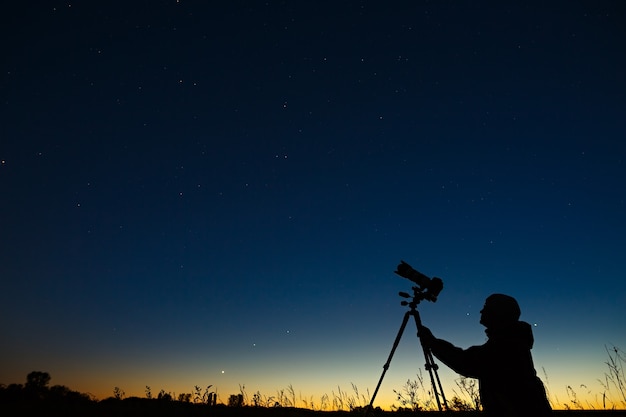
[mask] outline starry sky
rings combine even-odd
[[[626,348],[626,186],[626,6],[618,1],[490,2],[450,1],[141,1],[25,1],[3,6],[0,28],[3,42],[0,64],[0,333],[0,384],[22,383],[30,370],[48,371],[56,383],[106,399],[117,385],[129,395],[144,396],[145,386],[181,394],[212,384],[223,403],[241,388],[270,397],[291,386],[298,396],[319,405],[321,396],[345,392],[370,398],[405,313],[397,293],[411,290],[411,282],[392,274],[401,258],[427,275],[442,277],[445,286],[437,302],[419,305],[423,322],[437,335],[465,348],[486,341],[478,314],[486,296],[497,291],[515,296],[535,334],[534,360],[556,407],[569,402],[566,386],[591,403],[602,395],[607,346]],[[387,408],[407,379],[415,379],[424,362],[413,327],[408,326],[375,402]],[[443,366],[440,372],[448,398],[453,396],[458,376]]]

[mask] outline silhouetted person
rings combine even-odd
[[[537,376],[530,351],[534,343],[531,327],[528,323],[518,320],[521,312],[517,301],[512,297],[501,294],[492,294],[486,300],[481,313],[480,323],[485,326],[488,339],[485,344],[462,349],[444,340],[435,338],[427,327],[420,327],[419,336],[437,358],[456,372],[464,376],[478,379],[482,406],[486,416],[511,417],[534,417],[550,415],[551,410],[543,384]]]

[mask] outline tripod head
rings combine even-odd
[[[411,267],[408,263],[402,261],[394,272],[401,277],[409,279],[417,285],[412,287],[413,296],[406,292],[400,292],[399,295],[404,298],[413,299],[410,301],[402,301],[400,305],[409,306],[413,309],[423,300],[434,302],[436,302],[439,294],[443,288],[443,281],[437,277],[430,278]]]

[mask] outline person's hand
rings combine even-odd
[[[419,326],[418,329],[418,336],[422,342],[426,345],[430,345],[435,339],[430,329],[424,326]]]

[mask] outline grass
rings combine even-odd
[[[109,415],[134,417],[168,415],[236,415],[245,409],[247,414],[271,410],[273,416],[319,413],[362,413],[368,408],[371,396],[369,391],[361,392],[354,383],[348,392],[338,386],[330,395],[324,394],[318,399],[297,394],[292,384],[278,390],[275,395],[265,395],[257,391],[250,396],[243,385],[239,385],[239,393],[230,395],[226,403],[219,401],[217,393],[211,384],[205,388],[195,386],[193,392],[176,395],[162,389],[155,397],[150,387],[146,385],[145,398],[128,397],[120,387],[114,387],[111,397],[101,401],[63,386],[48,387],[50,375],[45,372],[30,372],[26,384],[0,385],[0,412],[7,410],[3,415]],[[607,370],[599,381],[603,391],[593,395],[587,386],[582,385],[577,388],[567,387],[567,400],[563,402],[550,395],[547,375],[544,371],[547,392],[554,409],[561,409],[554,414],[566,413],[580,417],[590,415],[626,416],[626,379],[625,372],[626,354],[619,347],[605,347],[607,354]],[[436,401],[429,386],[425,384],[420,370],[414,380],[409,379],[403,387],[395,391],[396,401],[388,412],[378,409],[372,414],[428,412],[437,410]],[[452,390],[453,397],[448,399],[449,408],[457,415],[472,415],[480,410],[480,399],[477,381],[469,378],[460,378],[456,381],[456,388]],[[585,390],[586,401],[580,400],[577,390]]]
[[[626,410],[626,376],[625,372],[626,358],[626,352],[615,346],[604,346],[608,356],[605,364],[607,368],[602,378],[597,380],[603,389],[602,392],[595,393],[586,385],[582,384],[575,388],[570,385],[566,387],[567,400],[563,402],[557,397],[550,394],[548,378],[544,369],[544,378],[550,401],[554,409],[575,410]],[[579,397],[579,392],[582,390],[586,399],[582,401]]]

